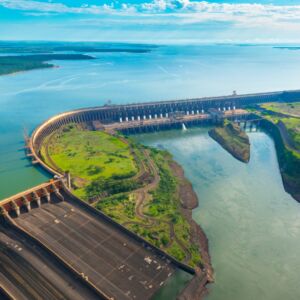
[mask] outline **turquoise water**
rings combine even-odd
[[[193,217],[202,226],[208,237],[213,266],[215,270],[215,283],[209,287],[210,293],[206,300],[228,300],[237,299],[250,300],[254,299],[273,300],[287,299],[292,300],[300,299],[300,275],[299,271],[300,263],[300,209],[299,204],[284,192],[272,139],[263,132],[249,133],[251,144],[251,159],[249,164],[244,164],[236,160],[207,135],[207,129],[190,129],[186,132],[174,131],[151,134],[144,134],[136,138],[146,144],[169,150],[177,161],[183,166],[187,177],[192,183],[200,201],[199,207],[194,210]]]
[[[235,89],[239,93],[292,89],[299,89],[300,65],[300,51],[278,50],[270,46],[248,47],[211,45],[207,46],[165,46],[154,49],[152,53],[142,54],[94,54],[99,58],[93,61],[55,62],[60,68],[41,70],[0,77],[0,199],[42,182],[48,178],[46,174],[31,165],[24,155],[23,146],[23,126],[30,132],[40,123],[54,114],[79,107],[101,105],[110,100],[115,103],[229,94]],[[299,277],[300,225],[300,207],[283,189],[272,140],[263,133],[254,133],[250,134],[252,145],[251,161],[249,165],[245,165],[235,160],[207,136],[205,129],[195,129],[185,132],[167,132],[140,137],[146,142],[155,145],[159,144],[170,150],[185,169],[187,177],[191,180],[200,200],[200,207],[193,212],[195,218],[205,230],[209,239],[213,265],[215,269],[216,283],[210,287],[211,292],[207,299],[300,299]]]

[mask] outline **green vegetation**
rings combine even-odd
[[[104,194],[113,194],[117,192],[122,192],[136,188],[137,183],[129,179],[137,173],[137,166],[128,144],[116,137],[110,135],[104,132],[83,130],[80,126],[71,124],[50,136],[41,149],[41,154],[45,162],[54,168],[64,172],[69,171],[73,179],[74,193],[78,196],[85,200]]]
[[[93,57],[85,55],[79,54],[41,54],[37,55],[31,55],[9,56],[0,56],[0,75],[9,74],[22,71],[27,71],[37,69],[50,68],[55,66],[52,64],[46,63],[46,61],[55,60],[80,60],[93,59]]]
[[[240,129],[238,125],[233,123],[229,121],[225,121],[223,125],[219,127],[216,127],[209,131],[209,135],[220,144],[220,145],[237,159],[243,162],[249,162],[250,156],[250,144],[249,139],[246,133]]]
[[[181,261],[185,261],[192,266],[199,265],[201,258],[199,251],[198,246],[191,242],[191,230],[189,224],[180,211],[181,205],[177,190],[178,183],[171,170],[169,165],[172,160],[171,155],[167,152],[145,147],[145,150],[150,151],[150,157],[158,169],[160,181],[154,190],[149,191],[149,196],[143,208],[143,216],[137,215],[134,204],[136,196],[132,193],[131,194],[125,193],[99,200],[96,207],[117,221],[121,223],[156,246],[163,249],[168,253]]]
[[[135,208],[136,200],[134,194],[124,193],[119,194],[104,198],[97,202],[96,208],[100,210],[110,217],[117,221],[117,222],[122,223],[133,221],[139,221],[135,214]]]
[[[147,44],[149,45],[139,44],[127,44],[90,42],[24,42],[16,41],[18,42],[8,41],[0,41],[0,53],[48,53],[72,51],[81,53],[94,52],[112,52],[141,53],[145,53],[150,52],[152,48],[156,48],[158,46]]]
[[[289,103],[283,102],[275,102],[273,103],[266,103],[261,105],[262,108],[266,111],[273,112],[281,114],[285,114],[292,117],[300,117],[300,102]]]
[[[116,221],[165,251],[179,260],[194,266],[201,264],[201,256],[197,245],[192,240],[190,224],[183,215],[179,195],[179,184],[170,167],[173,157],[167,152],[150,148],[137,144],[133,141],[117,135],[113,136],[103,131],[88,131],[81,125],[70,124],[62,128],[47,138],[42,147],[40,153],[44,161],[50,166],[62,172],[69,171],[73,179],[72,182],[74,194],[86,201],[92,202],[95,207]]]
[[[300,106],[300,102],[295,103],[270,103],[261,105],[260,109],[255,112],[264,118],[261,124],[274,138],[277,152],[277,155],[285,188],[294,198],[300,201],[300,117],[295,117],[299,114]]]

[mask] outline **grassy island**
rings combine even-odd
[[[50,68],[54,67],[54,65],[46,62],[53,60],[82,60],[93,59],[93,57],[91,56],[80,54],[38,54],[34,55],[28,55],[6,56],[0,56],[0,75],[10,74],[23,71],[27,71],[37,69],[41,69]]]
[[[275,142],[276,149],[282,177],[285,189],[289,193],[298,201],[300,202],[300,102],[295,102],[293,103],[268,103],[260,106],[256,113],[262,117],[261,126],[267,130],[267,132],[271,134]]]
[[[73,193],[121,224],[179,260],[194,267],[203,263],[200,253],[201,245],[195,233],[195,226],[191,217],[191,210],[184,208],[183,203],[192,201],[184,194],[193,195],[190,191],[184,193],[181,189],[193,189],[183,176],[183,172],[178,172],[181,166],[177,166],[168,152],[147,147],[136,143],[132,140],[117,133],[112,135],[104,131],[90,131],[85,125],[69,124],[49,136],[43,144],[40,153],[44,161],[53,168],[61,172],[71,172]]]
[[[233,156],[237,159],[243,162],[249,162],[250,156],[250,144],[249,139],[247,135],[238,125],[233,123],[229,121],[224,121],[224,124],[222,126],[213,128],[209,131],[209,135],[215,140],[226,150]]]

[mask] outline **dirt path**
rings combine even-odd
[[[166,221],[158,220],[154,217],[151,217],[143,213],[143,209],[149,200],[150,198],[149,192],[155,190],[158,186],[160,180],[159,171],[157,167],[151,158],[148,151],[144,150],[143,152],[146,158],[152,174],[154,177],[152,182],[145,187],[143,187],[135,191],[134,192],[136,199],[135,213],[140,219],[145,220],[147,224],[132,221],[123,223],[124,226],[134,224],[145,227],[146,228],[150,228],[155,225],[159,223],[163,223],[168,225],[169,229],[170,242],[164,248],[168,248],[172,245],[174,241],[178,244],[185,253],[185,257],[184,262],[187,263],[189,262],[192,256],[189,250],[177,237],[175,232],[174,223]]]

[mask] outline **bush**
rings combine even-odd
[[[87,174],[90,175],[95,175],[101,173],[103,170],[104,169],[99,166],[96,166],[92,165],[88,167],[87,170]]]

